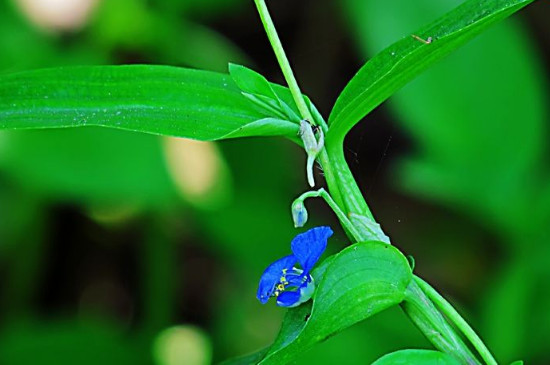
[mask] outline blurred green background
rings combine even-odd
[[[296,234],[288,211],[291,200],[306,189],[303,152],[290,142],[270,138],[204,143],[95,128],[4,132],[0,134],[0,364],[121,364],[194,365],[209,364],[259,349],[273,341],[284,311],[271,303],[263,307],[255,298],[257,280],[267,264],[288,252],[290,239]],[[530,364],[550,364],[550,210],[549,127],[550,2],[538,1],[510,20],[498,25],[420,76],[354,128],[345,143],[349,163],[378,220],[399,248],[416,258],[416,271],[454,301],[500,360],[506,362],[522,358]],[[283,81],[251,0],[11,0],[0,2],[0,73],[47,67],[71,65],[146,63],[177,65],[225,72],[228,62],[246,64],[278,83]],[[461,1],[407,0],[280,0],[268,2],[302,86],[325,116],[341,89],[367,58],[457,5]],[[396,307],[353,327],[303,355],[298,364],[364,364],[389,351],[405,347],[429,347],[428,343]],[[311,223],[337,226],[334,217],[322,203],[310,202]],[[333,253],[348,244],[339,228],[328,249]]]

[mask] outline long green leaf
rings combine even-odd
[[[468,214],[475,214],[481,222],[486,222],[500,230],[516,230],[521,227],[530,227],[540,214],[532,205],[533,194],[539,194],[536,179],[543,175],[536,172],[547,169],[541,158],[544,148],[546,119],[549,111],[547,87],[540,75],[545,72],[532,38],[520,22],[508,19],[493,27],[410,83],[391,98],[388,104],[399,118],[397,119],[415,140],[418,152],[404,164],[398,181],[409,190],[446,203],[454,209],[462,209]],[[383,2],[354,0],[343,1],[365,53],[373,53],[389,44],[389,40],[410,32],[425,20],[443,13],[461,0],[440,2],[432,0],[418,0],[413,3],[406,0],[390,0]],[[384,14],[392,14],[393,24],[382,21]],[[384,34],[385,39],[380,39],[376,34]]]
[[[264,364],[282,364],[287,363],[315,344],[322,341],[346,328],[402,301],[405,290],[411,280],[412,274],[406,258],[394,247],[382,242],[363,242],[351,246],[324,261],[322,265],[311,274],[319,284],[312,301],[288,311],[276,340],[259,363]],[[229,365],[243,360],[238,358],[235,362],[228,362]],[[246,357],[252,359],[258,359],[257,355]]]
[[[426,44],[410,36],[406,37],[387,48],[365,64],[348,84],[338,98],[329,118],[330,130],[327,139],[335,138],[342,140],[347,132],[361,119],[395,92],[434,63],[496,22],[505,18],[532,2],[534,0],[469,0],[429,25],[417,31],[415,35],[426,40],[431,37],[431,43]]]
[[[89,126],[104,126],[149,133],[205,140],[251,136],[266,136],[281,135],[295,137],[298,131],[297,124],[273,118],[258,111],[243,95],[228,75],[196,70],[164,66],[135,65],[131,66],[97,66],[49,69],[11,74],[0,76],[0,129],[21,129]]]
[[[406,365],[410,364],[421,365],[460,365],[459,361],[447,354],[440,352],[431,350],[411,349],[404,350],[400,350],[386,355],[375,361],[372,365]]]

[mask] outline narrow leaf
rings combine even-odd
[[[396,181],[406,189],[451,206],[494,226],[499,230],[515,230],[515,236],[519,227],[532,227],[534,221],[540,219],[540,210],[532,206],[550,206],[534,196],[541,196],[542,192],[539,187],[548,165],[543,159],[547,118],[550,108],[548,104],[548,81],[540,76],[545,70],[535,43],[526,26],[516,19],[506,19],[485,32],[410,83],[391,98],[388,105],[416,143],[414,156],[407,158]],[[431,0],[390,0],[383,2],[346,0],[347,11],[366,54],[384,48],[391,39],[410,33],[427,19],[433,19],[461,1],[457,0],[438,2]],[[393,24],[383,21],[384,14],[392,14]]]
[[[228,75],[210,72],[165,66],[134,65],[130,66],[97,66],[48,69],[4,75],[0,76],[0,129],[21,129],[88,126],[92,125],[110,127],[142,132],[203,140],[213,140],[231,137],[284,135],[293,138],[298,133],[298,126],[261,113],[244,96]],[[285,89],[279,86],[277,90]]]
[[[428,45],[412,36],[408,36],[390,46],[367,62],[352,79],[339,96],[329,118],[331,129],[327,138],[336,138],[342,140],[347,132],[361,119],[395,92],[434,63],[487,28],[494,23],[507,17],[533,1],[534,0],[469,0],[429,25],[417,31],[415,35],[425,40],[431,39]]]

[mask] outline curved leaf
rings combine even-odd
[[[480,221],[489,223],[502,231],[531,226],[540,216],[538,209],[533,209],[533,201],[543,201],[534,197],[541,194],[539,186],[547,164],[541,159],[544,149],[546,120],[550,109],[548,105],[548,83],[539,75],[544,74],[544,68],[532,37],[521,22],[508,19],[493,27],[403,88],[390,99],[389,103],[401,123],[416,141],[418,152],[403,163],[398,182],[407,189],[463,210],[468,214],[476,214]],[[410,32],[426,19],[433,18],[461,0],[444,1],[418,0],[413,3],[405,0],[389,0],[384,2],[345,0],[346,6],[365,52],[374,52],[388,44],[389,39]],[[393,24],[382,21],[384,14],[392,14]],[[376,34],[385,34],[382,41]]]
[[[312,274],[318,284],[313,300],[287,312],[278,336],[263,358],[260,364],[280,364],[289,362],[305,350],[350,326],[402,301],[405,290],[411,280],[412,274],[406,259],[396,248],[382,242],[365,242],[355,244],[328,258]]]
[[[427,365],[458,365],[461,363],[451,356],[442,352],[430,350],[412,349],[405,350],[400,350],[386,355],[375,361],[372,365],[406,365],[410,364]]]
[[[133,65],[129,66],[95,66],[48,69],[4,75],[0,76],[0,129],[20,129],[89,126],[89,125],[111,127],[142,132],[203,140],[213,140],[232,137],[285,135],[294,138],[298,131],[298,125],[285,120],[274,119],[258,111],[243,95],[228,75],[204,71],[164,66]]]
[[[496,22],[507,17],[533,1],[534,0],[469,0],[429,25],[419,30],[414,34],[426,40],[431,37],[431,43],[426,44],[410,36],[395,43],[374,57],[364,65],[348,84],[338,98],[329,118],[330,130],[327,139],[332,138],[342,139],[349,130],[361,119],[395,92],[434,63]]]

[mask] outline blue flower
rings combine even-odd
[[[270,297],[277,297],[277,305],[284,307],[295,307],[309,300],[313,294],[315,287],[314,281],[310,274],[313,267],[317,262],[326,248],[328,239],[333,233],[330,227],[323,226],[314,228],[296,236],[291,243],[291,250],[293,254],[284,257],[274,262],[266,268],[260,279],[257,295],[258,300],[263,304],[267,303]],[[302,268],[294,267],[298,263]]]

